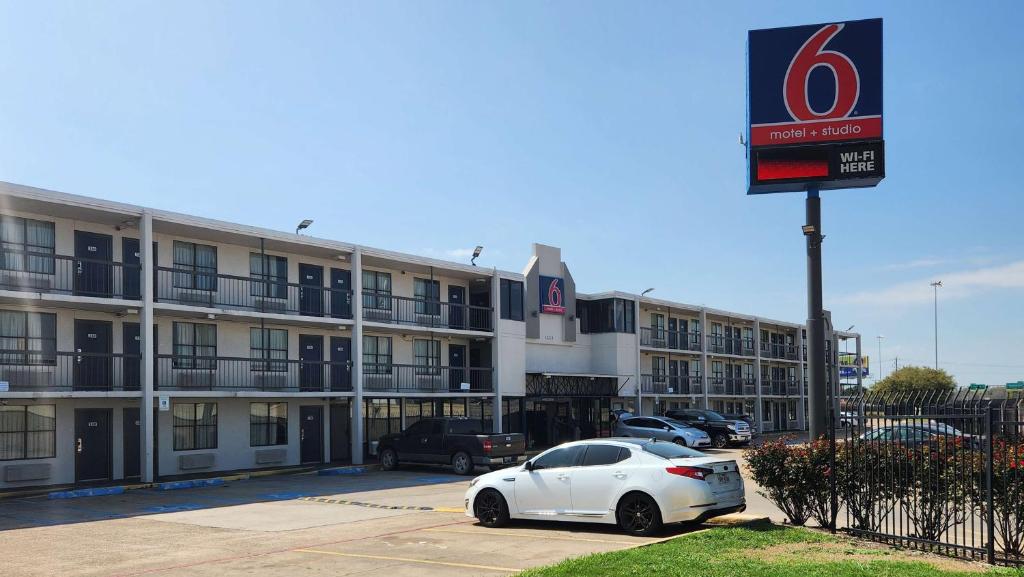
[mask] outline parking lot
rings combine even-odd
[[[412,468],[389,473],[372,471],[356,475],[319,476],[314,474],[272,476],[225,483],[221,486],[165,491],[143,489],[110,496],[53,501],[45,496],[0,500],[0,548],[4,553],[4,577],[64,576],[207,575],[418,575],[431,574],[500,575],[581,555],[636,546],[654,539],[627,537],[611,526],[561,523],[517,523],[499,530],[482,528],[461,513],[467,480],[440,468]],[[671,527],[664,536],[693,531],[694,527]]]

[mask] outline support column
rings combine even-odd
[[[636,389],[636,400],[637,406],[634,414],[639,415],[643,415],[642,396],[641,369],[640,334],[641,334],[640,325],[640,297],[638,296],[635,301],[634,306],[634,336],[635,364],[633,376]]]
[[[703,409],[710,409],[709,398],[709,382],[708,373],[710,369],[708,364],[707,345],[707,332],[708,330],[706,309],[701,308],[701,330],[700,334],[701,346],[701,377],[703,393]]]
[[[806,201],[806,226],[805,231],[807,259],[808,357],[809,383],[808,390],[809,434],[810,439],[816,439],[827,433],[827,403],[828,393],[826,380],[825,335],[825,325],[822,301],[821,210],[820,199],[817,189],[810,189]]]
[[[492,361],[492,381],[494,394],[493,398],[492,419],[492,428],[494,433],[503,433],[503,401],[501,375],[500,369],[502,357],[500,322],[500,280],[497,269],[493,267],[491,282],[492,327],[493,333],[491,357]]]
[[[357,247],[352,254],[353,321],[354,320],[352,335],[353,385],[354,391],[351,422],[352,460],[353,464],[362,464],[364,455],[364,439],[363,368],[362,348],[363,326],[363,313],[361,248]]]
[[[863,377],[862,367],[863,365],[861,336],[858,333],[855,339],[856,353],[856,368],[857,396],[861,395],[863,385],[862,381]]]
[[[763,428],[763,412],[762,389],[761,354],[761,339],[760,320],[755,318],[754,337],[754,343],[756,355],[755,360],[756,403],[755,408],[755,422],[759,431]]]
[[[154,318],[153,306],[154,298],[154,272],[156,265],[153,243],[152,215],[148,210],[143,212],[140,222],[140,274],[142,301],[142,307],[140,313],[140,342],[142,362],[140,412],[140,468],[141,482],[148,483],[154,481],[154,433],[157,429],[154,416],[154,370],[156,361],[154,357],[154,332],[153,328]]]
[[[798,374],[799,381],[798,386],[799,391],[798,420],[799,429],[804,430],[807,426],[807,422],[804,399],[805,399],[805,388],[804,384],[806,376],[805,358],[804,351],[804,342],[803,333],[806,327],[800,327],[797,331],[797,352],[799,369]]]

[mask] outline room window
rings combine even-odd
[[[606,333],[610,332],[629,333],[635,333],[635,319],[634,302],[630,300],[612,298],[589,301],[577,301],[577,315],[580,320],[581,333]]]
[[[0,406],[0,460],[11,460],[52,458],[56,456],[55,442],[56,416],[55,405],[28,405],[26,406]]]
[[[250,370],[254,371],[275,372],[287,372],[288,346],[288,333],[285,329],[250,328],[250,358],[254,360],[250,361]]]
[[[217,250],[215,246],[205,245],[181,241],[173,241],[173,287],[180,288],[211,291],[217,290]]]
[[[252,280],[250,294],[254,296],[264,296],[270,298],[287,298],[288,289],[287,280],[287,258],[283,257],[256,253],[250,253],[250,276]]]
[[[414,278],[414,296],[416,299],[415,308],[416,314],[437,316],[441,313],[440,298],[440,281],[427,279]]]
[[[176,369],[196,369],[213,370],[217,368],[217,327],[213,324],[203,324],[180,322],[173,322],[173,350],[172,367]]]
[[[414,352],[416,368],[416,374],[423,375],[433,375],[440,374],[440,341],[436,340],[416,339],[414,342]]]
[[[24,271],[42,274],[54,274],[55,233],[54,223],[10,216],[0,216],[0,247],[2,247],[2,258],[0,258],[0,268],[5,270]]]
[[[391,310],[391,302],[392,286],[390,273],[371,271],[363,271],[362,275],[363,285],[363,306],[369,308],[383,310]]]
[[[502,319],[520,321],[524,321],[524,286],[522,282],[508,279],[500,279],[500,315]]]
[[[17,365],[56,365],[56,316],[52,313],[42,313],[0,310],[0,364]]]
[[[267,446],[287,444],[288,432],[288,403],[273,403],[259,402],[250,404],[250,446]]]
[[[363,354],[364,373],[371,374],[383,374],[391,372],[392,354],[391,342],[391,337],[375,336],[367,335],[363,337]]]
[[[213,449],[217,448],[217,431],[218,419],[216,403],[174,403],[173,408],[173,450],[178,451],[186,450]]]

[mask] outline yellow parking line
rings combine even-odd
[[[482,531],[471,531],[440,528],[427,528],[422,531],[467,534],[480,536],[499,535],[538,539],[547,540],[559,540],[587,542],[609,544],[634,545],[641,545],[647,543],[644,541],[631,541],[611,540],[584,538],[570,537],[545,534],[536,534],[522,533],[511,531],[502,531],[489,529]]]
[[[433,507],[433,511],[437,512],[456,513],[462,513],[466,510],[462,508],[450,507]]]
[[[521,569],[491,566],[439,561],[398,557],[348,553],[310,549],[296,549],[293,551],[300,552],[313,553],[354,558],[360,558],[377,560],[394,561],[435,565],[472,569],[477,569],[502,572],[517,572]]]

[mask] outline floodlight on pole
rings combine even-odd
[[[313,219],[305,219],[300,222],[296,228],[295,233],[298,234],[302,230],[306,229],[313,223]]]
[[[930,285],[934,291],[934,331],[935,353],[935,369],[939,370],[938,355],[938,332],[937,309],[937,294],[938,288],[942,287],[943,285],[941,280],[930,283]]]
[[[474,250],[472,254],[471,261],[471,265],[476,266],[475,260],[479,257],[483,250],[483,246],[477,245]]]
[[[651,287],[652,288],[648,288],[642,292],[640,296],[642,297],[647,295],[655,290],[655,288]]]

